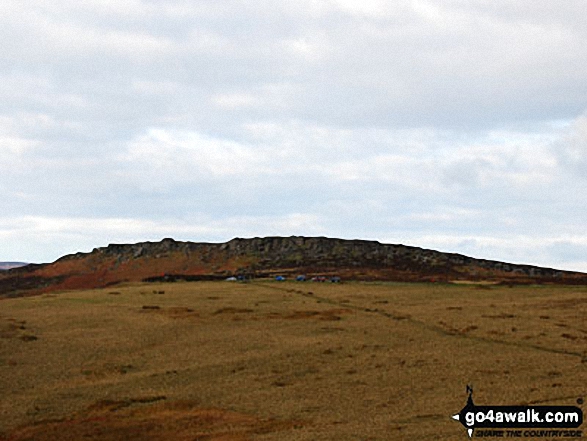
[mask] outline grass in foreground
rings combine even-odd
[[[462,426],[449,418],[466,404],[465,385],[474,384],[476,404],[574,404],[585,395],[587,360],[587,289],[580,287],[513,287],[424,284],[348,284],[199,282],[155,285],[145,284],[0,301],[0,439],[21,440],[163,440],[320,440],[467,439]]]

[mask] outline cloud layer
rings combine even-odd
[[[155,240],[169,236],[185,240],[226,240],[236,236],[305,234],[363,238],[428,247],[495,259],[587,270],[584,191],[587,174],[587,119],[583,114],[587,97],[587,59],[585,13],[581,2],[518,1],[469,2],[305,0],[293,4],[262,1],[190,2],[176,1],[76,2],[64,0],[52,3],[7,1],[0,6],[0,99],[0,187],[5,198],[0,216],[0,260],[52,261],[63,254],[116,242]]]

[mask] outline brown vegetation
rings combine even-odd
[[[124,245],[110,245],[90,252],[66,256],[51,264],[33,265],[0,272],[0,297],[32,295],[54,291],[106,287],[122,283],[148,281],[154,282],[171,281],[221,280],[229,276],[238,275],[255,278],[282,275],[293,277],[299,274],[342,277],[342,280],[432,282],[478,283],[477,289],[488,289],[495,283],[516,284],[587,284],[587,275],[544,268],[471,258],[466,256],[400,245],[383,244],[373,241],[296,237],[270,237],[249,239],[235,239],[223,244],[180,242],[169,239],[156,243],[144,243]]]
[[[315,440],[466,439],[463,428],[449,417],[465,405],[465,385],[474,384],[476,404],[574,404],[586,395],[587,290],[583,287],[545,286],[493,287],[479,291],[474,285],[364,283],[333,284],[196,282],[161,285],[133,284],[118,286],[115,296],[108,290],[79,291],[3,300],[0,315],[0,440],[217,440]]]

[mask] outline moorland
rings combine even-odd
[[[126,282],[220,280],[230,277],[260,278],[280,275],[292,278],[300,274],[310,276],[334,276],[356,281],[455,282],[471,281],[510,284],[562,284],[587,285],[587,274],[556,269],[474,258],[459,254],[443,252],[398,244],[385,244],[377,241],[353,240],[319,237],[290,236],[290,237],[236,238],[224,243],[183,242],[167,239],[157,242],[145,242],[134,244],[112,244],[86,252],[80,252],[64,256],[52,263],[28,265],[0,272],[0,298],[34,295],[56,291],[107,287]]]
[[[257,279],[247,283],[208,281],[164,283],[127,282],[99,288],[49,292],[0,300],[0,440],[225,440],[467,440],[463,426],[449,418],[466,404],[465,385],[473,385],[475,403],[507,405],[530,404],[576,405],[587,393],[587,287],[549,284],[445,283],[347,282],[336,284]]]

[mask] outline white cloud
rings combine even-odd
[[[331,2],[344,11],[362,16],[373,17],[378,17],[385,13],[388,6],[387,2],[379,0],[366,0],[359,2],[351,0],[335,0]]]
[[[154,231],[166,236],[184,232],[188,239],[295,233],[412,240],[441,245],[431,239],[448,237],[446,244],[482,257],[535,259],[523,249],[534,243],[554,244],[534,257],[544,263],[567,254],[569,263],[577,261],[577,242],[587,211],[582,195],[587,189],[587,123],[582,115],[587,97],[586,11],[582,2],[453,0],[440,3],[420,0],[350,2],[346,0],[283,2],[231,0],[219,3],[210,0],[157,2],[134,0],[118,2],[59,0],[53,3],[6,0],[0,4],[0,153],[0,188],[5,196],[2,215],[31,226],[29,232],[0,245],[8,260],[19,260],[19,254],[68,252],[100,242],[140,240]],[[88,232],[75,226],[79,219],[97,226]],[[67,237],[53,221],[79,233]],[[204,229],[189,229],[185,219],[195,220]],[[4,224],[0,232],[13,231]]]
[[[215,139],[192,132],[170,132],[160,129],[152,129],[145,135],[131,141],[126,152],[117,159],[122,163],[127,163],[141,175],[145,173],[154,173],[159,181],[171,180],[190,181],[214,178],[229,178],[236,175],[252,175],[269,171],[267,167],[268,158],[262,152],[256,152],[253,148],[228,140]],[[145,175],[146,180],[151,180],[154,176]]]
[[[428,248],[468,255],[475,258],[504,261],[521,264],[529,264],[567,270],[587,272],[587,260],[584,253],[587,248],[587,236],[579,235],[555,235],[549,238],[504,233],[496,236],[452,234],[453,235],[442,234],[422,235],[410,233],[405,233],[398,236],[383,239],[383,242],[398,242],[398,238],[406,245]]]
[[[565,170],[569,170],[574,174],[583,177],[587,177],[587,115],[582,115],[574,120],[569,127],[567,134],[564,138],[555,143],[552,147],[559,161]]]
[[[11,7],[5,9],[4,19],[0,19],[0,23],[5,22],[7,26],[3,32],[6,36],[3,54],[14,60],[22,60],[25,56],[28,62],[34,61],[54,63],[73,57],[87,58],[91,56],[116,55],[138,59],[142,57],[156,57],[173,48],[168,39],[137,30],[121,29],[106,24],[101,27],[97,18],[104,10],[97,7],[99,3],[88,5],[83,9],[76,5],[59,2],[48,9],[45,3],[25,4],[18,2],[8,2]],[[123,16],[131,9],[117,10]]]
[[[246,93],[230,93],[228,94],[220,94],[212,97],[211,99],[214,104],[221,108],[230,109],[234,109],[242,107],[254,107],[260,105],[261,101],[256,97],[252,94]]]
[[[236,236],[235,231],[242,237],[249,237],[273,235],[292,235],[299,231],[313,235],[324,234],[324,230],[320,225],[320,219],[314,215],[301,213],[292,213],[287,215],[274,217],[260,216],[241,216],[218,220],[202,214],[197,214],[188,219],[166,219],[155,221],[137,218],[98,218],[50,217],[28,216],[16,218],[0,217],[0,241],[5,249],[18,250],[23,259],[34,262],[50,262],[64,255],[80,251],[88,252],[96,247],[105,246],[110,243],[134,243],[144,241],[158,241],[166,237],[173,237],[177,240],[189,240],[194,237],[198,237],[199,241],[220,242],[226,241]]]
[[[315,63],[326,57],[330,52],[332,48],[328,43],[323,33],[316,33],[318,34],[290,39],[285,39],[282,44],[285,50],[290,51],[294,56],[301,57],[304,62]]]

